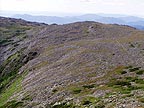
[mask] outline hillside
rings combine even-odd
[[[144,40],[144,32],[128,26],[124,26],[108,24],[105,24],[89,21],[60,25],[55,24],[49,25],[43,24],[41,23],[29,22],[19,19],[8,18],[0,17],[0,89],[0,108],[143,108],[144,106]]]

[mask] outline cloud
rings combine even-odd
[[[91,2],[91,0],[81,0],[81,2]]]
[[[33,12],[42,11],[47,11],[52,13],[54,12],[59,13],[57,12],[64,13],[109,13],[126,14],[138,14],[144,16],[142,10],[144,10],[144,0],[0,0],[0,11],[35,11]]]
[[[119,5],[123,4],[123,0],[81,0],[81,2],[92,3],[98,3],[102,4],[113,5],[118,4]]]
[[[111,5],[116,6],[114,5],[121,6],[125,5],[125,3],[124,2],[116,1],[114,2],[101,2],[105,5]]]

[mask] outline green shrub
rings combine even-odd
[[[105,108],[105,105],[103,104],[98,104],[98,105],[94,107],[96,108]]]
[[[119,72],[122,74],[126,74],[128,72],[124,71]]]
[[[73,91],[74,94],[79,94],[82,90],[78,88],[74,90]]]
[[[144,74],[144,70],[140,70],[136,72],[136,74],[140,75]]]
[[[94,88],[95,86],[95,84],[90,84],[92,85],[83,85],[82,87],[90,89],[90,88]]]
[[[66,102],[56,105],[55,105],[50,108],[75,108],[75,107],[72,103],[68,104]]]
[[[130,81],[134,78],[132,77],[126,77],[127,78],[125,79]]]
[[[27,100],[31,100],[32,101],[33,100],[31,96],[29,95],[25,96],[23,99],[22,97],[22,101]]]
[[[132,66],[129,66],[125,67],[125,69],[129,69],[134,67]]]
[[[140,67],[135,67],[137,68],[132,68],[128,70],[131,72],[132,72],[136,71],[140,69]]]
[[[139,84],[144,84],[144,80],[142,79],[138,79],[134,81]]]
[[[93,102],[88,101],[90,100],[86,100],[82,102],[82,105],[88,105],[92,103]]]
[[[142,98],[140,98],[139,101],[143,103],[144,103],[144,97]]]
[[[126,79],[125,77],[126,81],[130,82],[134,82],[139,79],[136,77],[126,77]]]
[[[56,89],[53,89],[52,92],[55,93],[59,90]]]
[[[13,40],[4,39],[2,40],[0,40],[0,45],[5,44],[7,44]]]
[[[131,45],[129,46],[134,48],[135,46],[133,44],[129,44]]]
[[[126,86],[132,85],[131,84],[131,83],[127,81],[118,81],[114,82],[115,85]]]

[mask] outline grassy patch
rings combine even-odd
[[[20,54],[18,53],[16,53],[14,54],[9,57],[8,58],[4,63],[2,66],[2,70],[0,71],[3,73],[0,73],[2,76],[0,78],[0,94],[2,91],[6,86],[7,85],[8,85],[11,80],[15,78],[19,68],[23,65],[22,64],[20,61]]]
[[[84,105],[94,104],[98,102],[100,100],[98,98],[90,96],[85,97],[82,101],[81,104]]]
[[[144,97],[143,97],[138,100],[143,103],[144,103]]]
[[[112,86],[130,86],[132,84],[128,81],[120,80],[115,79],[111,80],[111,82],[107,85]]]
[[[21,77],[17,78],[16,78],[12,84],[4,91],[0,94],[1,99],[0,97],[0,106],[4,105],[7,100],[15,93],[19,92],[22,88],[21,83],[23,78]]]
[[[144,84],[144,80],[140,78],[136,77],[126,77],[125,80],[127,80],[129,82],[134,82],[138,84]]]
[[[86,84],[88,85],[84,84],[85,85],[81,84],[83,86],[74,86],[69,88],[70,90],[71,92],[72,90],[72,94],[78,94],[82,96],[83,95],[85,95],[91,93],[96,86],[95,84]]]
[[[14,40],[4,39],[2,40],[0,40],[0,45],[4,45],[8,44],[12,41]]]
[[[18,102],[14,100],[9,102],[8,102],[2,106],[0,106],[0,108],[17,108],[22,106],[23,104],[23,102]]]
[[[108,86],[113,88],[114,89],[119,91],[123,94],[130,93],[131,91],[127,88],[132,84],[126,81],[120,81],[114,80],[112,81],[108,84]]]
[[[39,69],[43,67],[48,64],[48,61],[45,61],[41,62],[37,64],[33,67],[31,68],[35,69]]]
[[[135,76],[136,77],[127,77],[123,76],[120,78],[114,78],[109,81],[108,86],[113,88],[114,89],[118,89],[122,93],[126,94],[124,93],[130,93],[132,90],[143,89],[144,80],[139,78]],[[119,73],[122,75],[127,73],[128,72],[133,72],[137,74],[138,75],[142,75],[144,71],[140,69],[142,67],[138,67],[129,66],[125,67],[126,68],[120,70],[116,73],[120,74]],[[132,85],[132,81],[134,83],[136,83],[136,85]],[[127,70],[124,70],[125,69]]]
[[[135,95],[133,94],[127,94],[121,97],[125,98],[128,97],[133,97]]]

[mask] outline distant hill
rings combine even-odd
[[[144,18],[141,18],[133,16],[124,16],[116,15],[118,16],[110,15],[113,17],[109,17],[111,16],[106,14],[105,15],[101,14],[89,14],[78,16],[69,17],[65,17],[49,16],[35,16],[24,14],[20,15],[22,14],[18,14],[13,16],[15,18],[21,18],[28,21],[33,21],[45,23],[50,24],[56,23],[57,24],[64,24],[76,22],[81,21],[93,21],[109,24],[115,24],[128,25],[134,27],[138,29],[142,29],[143,31],[144,27]]]

